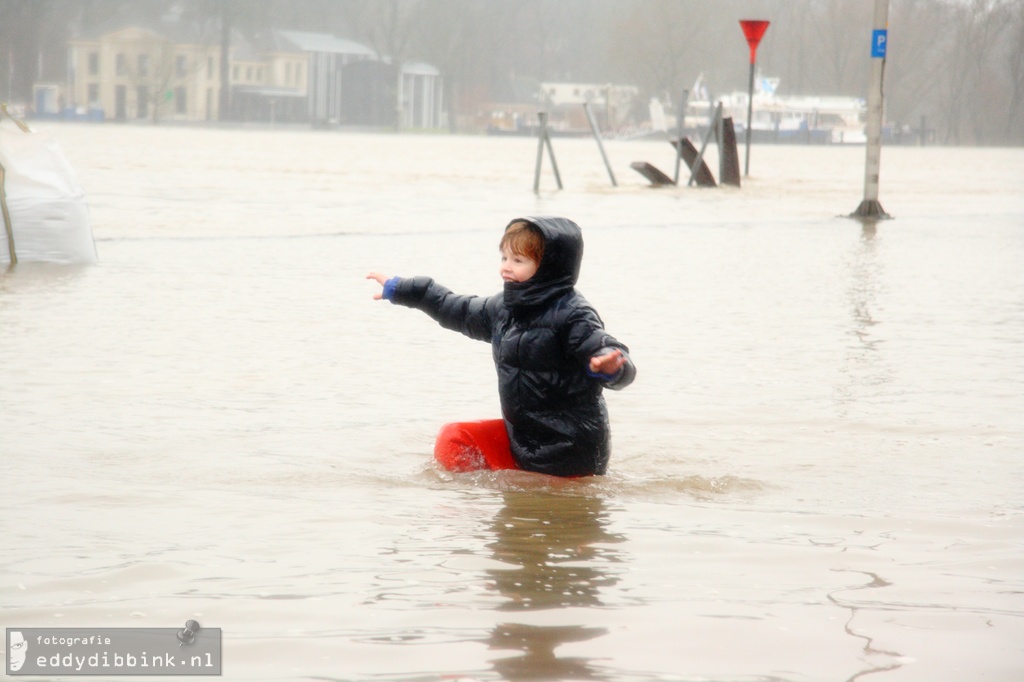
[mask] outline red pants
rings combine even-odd
[[[518,469],[516,463],[511,454],[509,442],[503,419],[450,423],[442,427],[435,442],[434,455],[438,463],[444,468],[452,471],[461,472],[485,469]]]

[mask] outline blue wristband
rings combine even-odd
[[[382,297],[384,300],[393,301],[396,292],[397,286],[401,278],[397,276],[394,276],[386,281],[383,286]]]

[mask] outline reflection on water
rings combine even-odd
[[[617,571],[611,571],[612,565],[622,561],[619,551],[599,545],[622,542],[624,538],[608,531],[605,501],[599,498],[568,496],[539,496],[528,492],[508,491],[503,494],[504,505],[491,525],[497,539],[489,546],[496,560],[521,567],[520,570],[492,570],[488,572],[495,588],[508,600],[500,610],[546,609],[570,606],[592,606],[601,604],[600,591],[617,583]]]
[[[502,623],[493,630],[489,644],[492,649],[523,651],[523,655],[492,660],[493,669],[505,679],[514,680],[532,679],[555,680],[567,679],[576,680],[596,680],[605,679],[601,672],[592,666],[588,658],[576,657],[558,657],[554,649],[561,644],[591,640],[608,634],[605,628],[590,628],[577,625],[561,626],[538,626],[516,623]]]
[[[616,584],[622,571],[623,553],[609,545],[624,542],[624,537],[609,530],[606,502],[601,498],[538,494],[524,491],[506,491],[503,495],[504,504],[490,525],[495,539],[488,546],[494,559],[517,568],[487,570],[490,583],[506,600],[497,610],[519,612],[578,607],[590,608],[603,606],[602,592]],[[558,657],[555,650],[562,644],[592,640],[608,634],[605,628],[576,625],[547,626],[504,621],[491,631],[488,643],[490,649],[520,651],[523,655],[493,659],[492,665],[505,679],[602,679],[586,658]]]
[[[873,351],[877,349],[877,340],[872,340],[870,330],[877,323],[872,314],[878,294],[879,281],[875,256],[877,247],[876,237],[877,231],[874,223],[865,223],[861,240],[855,248],[851,270],[850,297],[855,325],[854,332],[865,347]]]
[[[844,406],[866,396],[873,397],[879,387],[892,381],[891,369],[886,366],[879,351],[884,341],[876,328],[882,322],[877,316],[878,301],[884,279],[879,262],[878,252],[880,245],[877,236],[877,223],[865,220],[860,239],[854,244],[849,255],[847,297],[851,312],[852,322],[850,334],[856,338],[856,343],[849,343],[841,370],[847,381],[836,388],[838,406]],[[848,416],[848,408],[844,407],[840,416]]]

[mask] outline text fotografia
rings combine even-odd
[[[137,675],[221,675],[221,632],[219,628],[201,628],[196,621],[190,620],[181,628],[6,628],[7,675]]]
[[[39,635],[35,638],[37,644],[68,646],[73,646],[77,644],[90,644],[88,645],[100,644],[108,646],[111,645],[111,638],[97,635],[91,635],[87,637],[82,636],[62,637],[50,637]]]

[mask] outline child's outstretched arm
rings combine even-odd
[[[404,278],[396,276],[391,277],[377,272],[371,272],[365,277],[382,284],[382,290],[372,296],[376,300],[387,300],[394,304],[421,310],[440,323],[442,327],[460,332],[474,339],[490,341],[493,309],[500,304],[501,294],[487,298],[473,296],[457,295],[427,277],[416,277]]]

